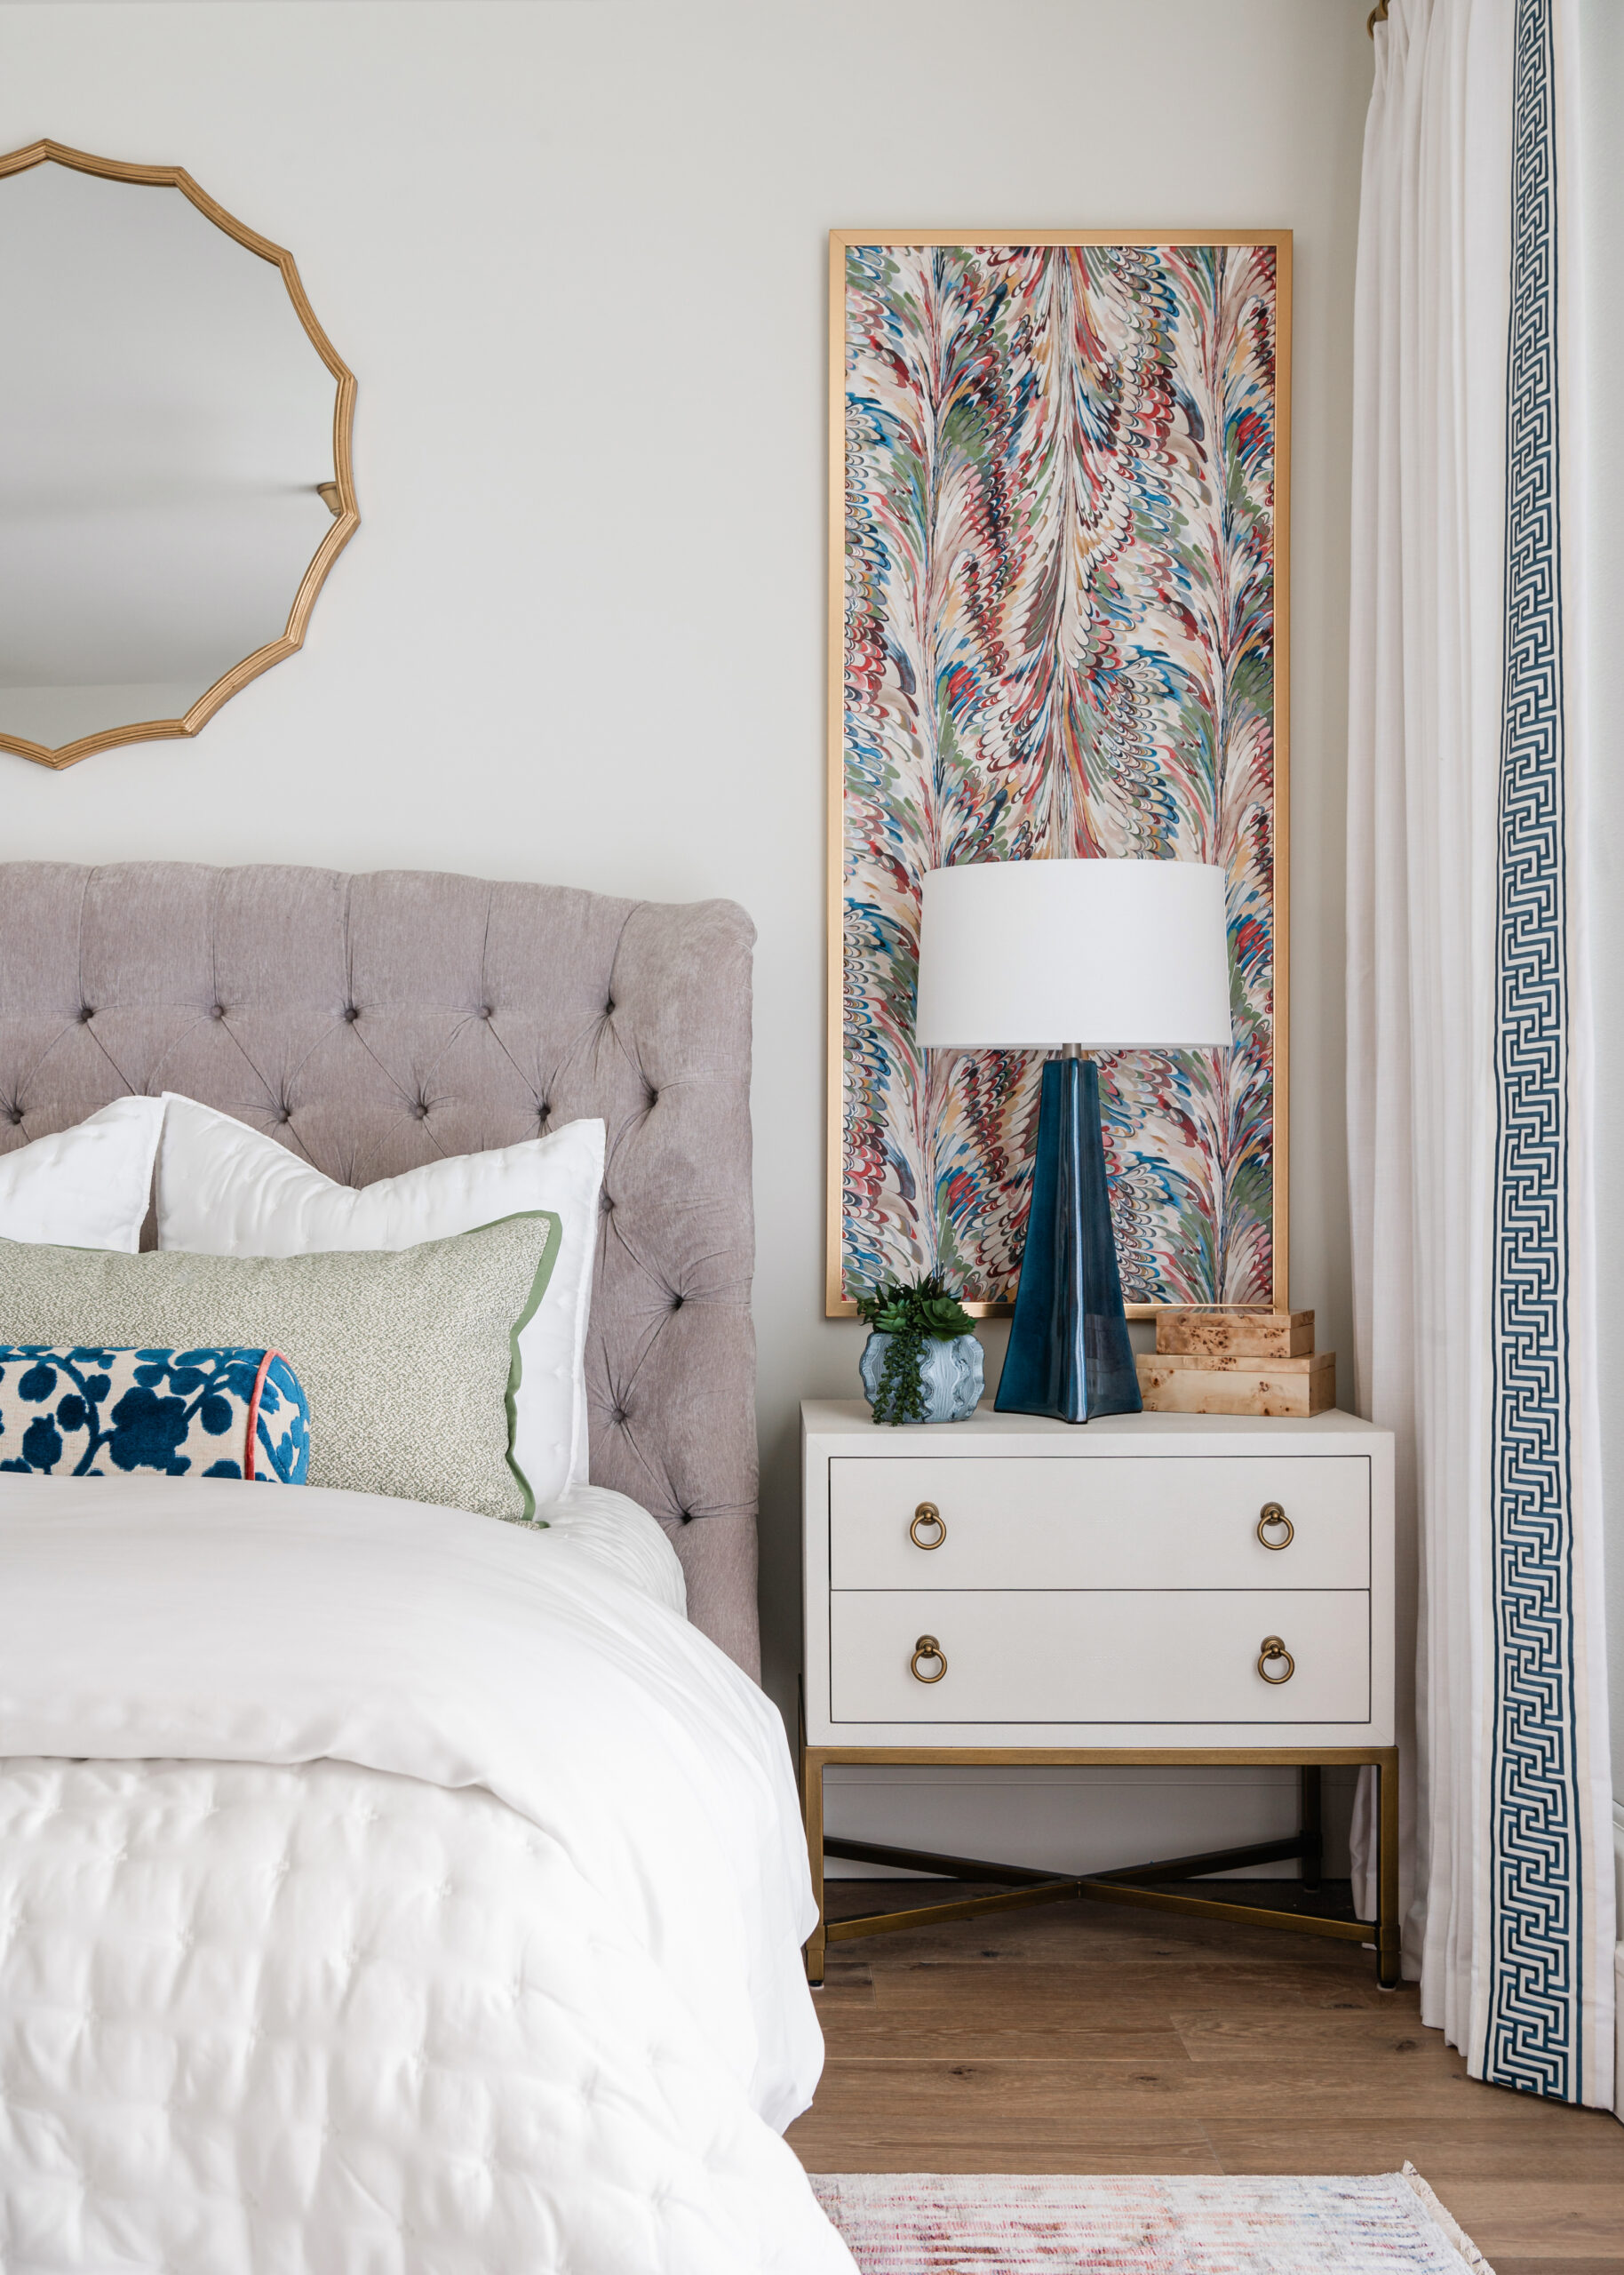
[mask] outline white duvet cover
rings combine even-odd
[[[779,2130],[811,2097],[823,2052],[797,1950],[814,1917],[784,1735],[769,1703],[673,1609],[675,1560],[650,1521],[617,1530],[607,1497],[571,1496],[548,1533],[413,1504],[316,1489],[273,1494],[227,1481],[0,1479],[0,2263],[9,2275],[170,2270],[198,2275],[852,2275]]]

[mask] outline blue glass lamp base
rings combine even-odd
[[[1138,1380],[1125,1315],[1109,1202],[1100,1116],[1097,1068],[1091,1058],[1047,1060],[1042,1071],[1040,1115],[1027,1238],[1006,1360],[995,1402],[998,1412],[1042,1415],[1073,1423],[1142,1409]]]

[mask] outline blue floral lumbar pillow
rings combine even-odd
[[[284,1357],[273,1350],[202,1347],[185,1350],[0,1345],[0,1470],[76,1477],[150,1473],[305,1484],[309,1465],[309,1413],[306,1393]]]

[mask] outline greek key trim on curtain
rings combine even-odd
[[[1493,1695],[1491,1721],[1490,1902],[1492,1951],[1482,2073],[1489,2079],[1563,2099],[1576,2099],[1584,2008],[1585,1812],[1580,1791],[1574,1627],[1574,1449],[1572,1442],[1570,1025],[1562,550],[1558,196],[1554,31],[1551,0],[1517,0],[1512,123],[1510,316],[1508,329],[1504,681],[1501,738],[1497,944],[1492,1450]]]
[[[1575,0],[1393,0],[1378,46],[1362,198],[1357,323],[1349,885],[1349,1134],[1360,1404],[1397,1433],[1402,1526],[1418,1578],[1407,1965],[1421,1975],[1423,2021],[1445,2029],[1477,2077],[1559,2100],[1613,2105],[1613,1901],[1602,1605],[1590,1026],[1583,840],[1588,754],[1578,722],[1576,611],[1563,606],[1583,452],[1565,252],[1572,138]]]

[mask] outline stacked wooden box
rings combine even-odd
[[[1136,1363],[1142,1404],[1146,1411],[1306,1417],[1334,1408],[1335,1355],[1315,1351],[1313,1311],[1278,1312],[1248,1309],[1166,1307],[1156,1312],[1156,1353],[1139,1355]]]

